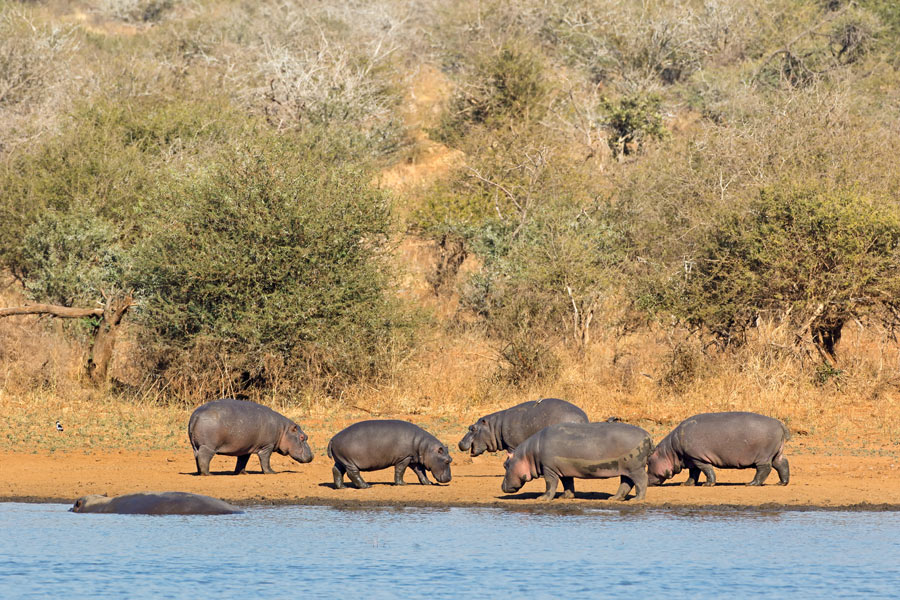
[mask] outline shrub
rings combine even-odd
[[[219,357],[217,368],[243,375],[245,383],[263,383],[273,374],[264,367],[276,356],[294,375],[286,379],[296,388],[317,378],[339,382],[375,375],[385,369],[385,358],[406,324],[396,303],[386,293],[391,280],[387,259],[390,220],[386,196],[372,188],[365,170],[324,165],[300,148],[268,138],[266,149],[248,148],[226,152],[208,174],[171,186],[160,196],[151,235],[137,248],[134,284],[143,298],[139,319],[145,330],[145,339],[157,342],[157,351],[213,349]],[[158,364],[157,375],[166,378],[165,364]]]

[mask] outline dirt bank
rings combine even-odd
[[[368,490],[333,489],[330,460],[318,455],[312,463],[302,466],[285,457],[273,456],[272,465],[279,473],[269,476],[261,475],[256,457],[251,458],[251,473],[240,477],[228,474],[235,462],[233,457],[217,457],[212,461],[213,477],[197,477],[191,451],[113,452],[28,454],[8,451],[0,453],[0,499],[69,502],[82,495],[99,492],[114,495],[143,491],[181,490],[215,496],[243,505],[266,504],[307,504],[349,506],[493,506],[515,509],[544,507],[536,498],[544,489],[543,481],[529,482],[518,495],[506,495],[499,489],[503,472],[501,455],[485,455],[474,459],[458,454],[454,455],[453,480],[449,485],[425,487],[411,483],[404,487],[392,487],[392,469],[363,475],[373,486]],[[618,487],[618,479],[576,481],[577,498],[570,500],[556,499],[551,506],[555,511],[593,507],[704,507],[717,506],[759,508],[849,507],[900,510],[900,461],[893,457],[874,457],[798,454],[790,456],[792,480],[788,487],[772,485],[777,479],[774,471],[765,487],[753,488],[740,485],[752,478],[753,471],[718,471],[720,484],[713,488],[690,488],[674,485],[650,488],[645,502],[612,503],[608,499]],[[406,481],[415,482],[415,476],[408,471]],[[676,481],[687,478],[683,472]]]

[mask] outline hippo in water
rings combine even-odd
[[[686,466],[689,470],[689,477],[683,485],[693,486],[698,483],[700,472],[706,476],[705,486],[715,486],[716,479],[713,467],[739,469],[756,467],[756,475],[748,485],[756,486],[763,485],[773,466],[780,477],[779,485],[787,485],[789,481],[789,464],[783,453],[785,442],[790,439],[790,433],[781,421],[767,416],[749,412],[700,413],[682,422],[662,440],[648,460],[648,472],[650,485],[657,485],[679,473]]]
[[[546,482],[546,491],[539,499],[553,500],[559,483],[562,479],[564,498],[574,498],[574,478],[607,478],[619,476],[622,482],[612,500],[622,500],[634,487],[636,500],[643,500],[647,485],[646,462],[652,450],[652,441],[649,433],[639,427],[619,422],[603,423],[566,423],[549,426],[530,437],[517,447],[514,453],[504,464],[506,472],[501,488],[506,493],[515,493],[528,481],[543,475]]]
[[[568,402],[555,398],[546,398],[535,401],[524,402],[513,407],[481,417],[476,423],[470,426],[468,431],[459,443],[459,450],[470,452],[471,457],[477,456],[486,451],[493,452],[504,450],[511,454],[519,445],[535,433],[548,426],[560,423],[585,423],[589,421],[583,410]]]
[[[360,471],[372,471],[395,466],[394,485],[404,485],[403,475],[407,467],[412,469],[422,485],[431,485],[425,470],[431,471],[438,482],[447,484],[451,479],[450,463],[452,459],[446,446],[425,430],[411,423],[398,420],[369,420],[356,423],[344,429],[333,437],[327,447],[328,456],[334,460],[333,475],[336,488],[344,488],[343,476],[345,472],[353,484],[360,490],[371,486],[360,477]]]
[[[69,510],[73,512],[82,513],[141,514],[154,515],[216,515],[242,513],[240,509],[219,499],[203,495],[181,492],[162,492],[160,493],[134,493],[110,498],[102,495],[90,495],[79,498]]]
[[[209,463],[215,454],[237,456],[234,474],[244,473],[251,454],[257,453],[263,473],[270,474],[274,473],[270,466],[270,457],[273,451],[283,455],[288,455],[299,463],[309,463],[313,457],[306,435],[296,423],[267,407],[253,402],[226,398],[207,403],[197,408],[190,417],[188,428],[189,439],[194,452],[198,473],[202,475],[209,475]]]

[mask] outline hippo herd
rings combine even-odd
[[[501,491],[515,494],[526,482],[543,476],[547,487],[540,500],[553,500],[561,481],[564,499],[574,497],[574,479],[620,478],[620,485],[612,500],[623,500],[633,489],[635,501],[644,499],[648,485],[659,485],[688,468],[688,478],[683,485],[697,485],[702,472],[705,486],[716,485],[715,468],[735,469],[756,468],[756,473],[749,485],[762,485],[774,467],[779,477],[779,485],[789,484],[789,467],[783,448],[791,433],[775,418],[749,412],[700,413],[683,421],[654,447],[650,434],[642,428],[612,418],[604,422],[591,422],[581,408],[561,399],[547,398],[526,402],[482,417],[470,426],[457,447],[475,457],[485,452],[507,451]],[[253,402],[226,398],[203,404],[192,413],[187,427],[199,475],[209,475],[209,462],[217,454],[237,457],[234,474],[244,473],[251,454],[257,454],[263,473],[273,473],[269,463],[273,451],[305,464],[313,459],[307,436],[298,425],[274,410]],[[403,475],[409,467],[422,485],[431,485],[427,471],[440,483],[451,482],[451,457],[447,447],[423,428],[402,420],[366,420],[350,425],[332,437],[327,446],[327,456],[333,460],[334,488],[345,488],[344,475],[356,489],[370,488],[360,473],[394,467],[394,485],[404,485]],[[122,495],[115,498],[88,495],[77,500],[71,511],[155,514],[230,514],[241,510],[213,497],[179,492]]]

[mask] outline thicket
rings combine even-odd
[[[757,0],[741,3],[708,0],[504,1],[327,3],[100,0],[84,3],[84,24],[64,20],[56,2],[0,2],[0,262],[33,301],[91,306],[104,292],[134,290],[140,303],[130,315],[139,360],[130,361],[130,381],[181,397],[312,389],[337,394],[349,383],[382,377],[427,327],[410,316],[415,310],[394,277],[396,221],[415,236],[460,240],[479,267],[459,280],[457,323],[480,331],[497,352],[497,379],[522,386],[558,373],[563,356],[583,355],[603,332],[662,331],[669,341],[695,336],[699,355],[714,346],[731,353],[762,322],[788,323],[802,343],[813,343],[833,362],[842,326],[852,320],[896,326],[900,176],[896,140],[900,11],[886,0]],[[419,156],[404,122],[410,78],[422,62],[439,66],[453,88],[429,137],[461,152],[465,161],[423,188],[395,197],[373,187],[380,168]]]

